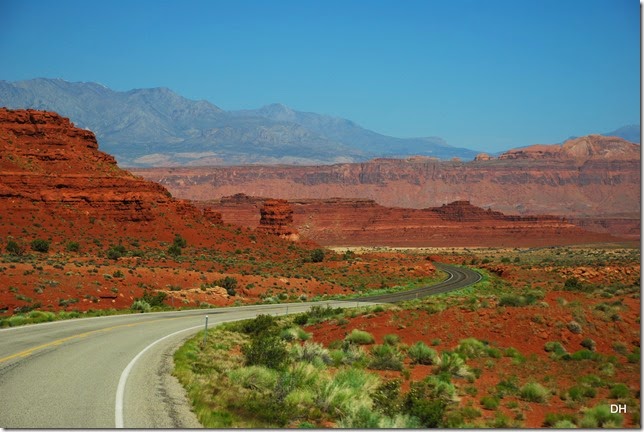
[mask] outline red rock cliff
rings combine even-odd
[[[210,211],[205,215],[191,203],[174,200],[163,186],[143,179],[119,168],[113,157],[99,150],[95,135],[90,131],[77,128],[67,119],[55,113],[31,110],[10,110],[0,107],[0,198],[4,220],[0,227],[0,236],[20,238],[24,235],[18,228],[26,224],[35,232],[62,240],[90,234],[100,237],[108,231],[141,233],[141,230],[156,231],[159,239],[171,238],[177,222],[221,223],[221,216]],[[137,229],[132,224],[139,224]]]

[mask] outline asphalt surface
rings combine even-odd
[[[448,292],[466,287],[475,283],[481,280],[481,275],[473,270],[440,263],[435,263],[436,268],[443,271],[448,274],[448,278],[440,283],[392,294],[385,294],[373,296],[366,296],[358,300],[365,302],[392,303],[410,300]]]
[[[228,308],[125,315],[54,322],[0,330],[0,428],[136,428],[193,428],[200,427],[187,402],[182,388],[170,374],[172,367],[172,354],[182,341],[204,328],[206,315],[210,326],[223,322],[251,318],[259,314],[280,315],[307,311],[312,305],[329,305],[333,307],[353,307],[366,304],[407,300],[461,288],[479,280],[478,274],[470,270],[438,264],[450,277],[439,284],[402,293],[375,296],[358,300],[274,305],[259,305]]]

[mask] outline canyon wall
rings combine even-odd
[[[528,216],[508,215],[495,211],[474,206],[467,201],[459,201],[433,208],[411,209],[384,207],[370,199],[322,199],[293,200],[288,203],[293,210],[293,227],[304,237],[328,246],[390,246],[406,247],[437,246],[448,247],[471,246],[532,247],[616,241],[615,237],[605,233],[589,232],[556,216]],[[260,223],[260,214],[264,201],[271,202],[265,198],[238,195],[218,200],[198,203],[199,207],[212,208],[223,215],[223,221],[255,229]]]
[[[640,222],[640,146],[614,137],[591,136],[569,141],[561,146],[539,146],[511,151],[498,158],[481,155],[471,162],[444,161],[423,157],[400,159],[377,159],[369,162],[318,166],[258,166],[134,169],[134,173],[164,185],[177,197],[193,200],[210,200],[241,193],[253,196],[267,196],[289,200],[345,198],[370,199],[381,205],[389,207],[418,208],[434,207],[458,200],[466,200],[477,206],[517,215],[548,214],[578,219],[593,218],[615,218]]]

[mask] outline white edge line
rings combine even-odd
[[[165,336],[153,342],[137,354],[130,362],[123,371],[120,377],[116,393],[115,404],[115,428],[124,428],[123,406],[125,386],[130,373],[134,365],[143,354],[149,349],[158,343],[177,334],[191,330],[204,327],[203,325],[199,325],[181,330]]]

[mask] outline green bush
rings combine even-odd
[[[310,257],[310,261],[314,263],[318,263],[323,261],[325,257],[325,251],[322,249],[317,248],[312,251],[311,252]]]
[[[571,354],[569,360],[579,361],[582,360],[591,360],[595,361],[603,359],[602,358],[601,354],[597,353],[591,351],[586,349],[581,349],[583,350],[576,351],[575,353]]]
[[[9,240],[5,248],[6,252],[13,255],[20,256],[24,254],[24,247],[23,247],[13,240]]]
[[[362,345],[373,344],[375,341],[374,337],[368,332],[356,329],[353,329],[345,338],[346,341],[356,344]]]
[[[175,244],[173,244],[169,246],[167,250],[168,255],[169,255],[176,258],[177,257],[181,255],[182,251],[181,247]]]
[[[131,306],[131,310],[135,311],[139,311],[143,313],[148,312],[152,309],[151,308],[150,304],[143,300],[135,300]]]
[[[390,380],[380,383],[371,395],[371,399],[373,400],[373,405],[376,410],[388,416],[392,417],[401,411],[401,382],[398,378],[394,380]]]
[[[572,423],[574,428],[575,416],[571,414],[567,413],[548,413],[545,417],[543,424],[544,427],[558,427],[555,425],[563,421],[567,421]]]
[[[550,341],[545,344],[544,349],[546,352],[550,352],[554,354],[552,355],[556,357],[561,357],[567,354],[567,352],[561,343],[556,341]]]
[[[233,277],[229,276],[227,276],[215,282],[217,285],[222,287],[225,288],[229,296],[236,296],[237,279]]]
[[[242,330],[243,332],[252,336],[269,335],[275,335],[277,330],[277,320],[273,316],[265,314],[260,314],[255,318],[251,320],[246,321],[242,323]]]
[[[465,363],[464,359],[457,353],[443,352],[440,358],[438,365],[437,372],[440,373],[446,373],[453,376],[464,378],[472,377],[473,375],[470,369]]]
[[[124,246],[119,244],[120,245],[113,245],[107,250],[106,255],[109,259],[116,260],[117,260],[122,257],[126,254],[126,250]]]
[[[66,251],[71,252],[78,252],[80,249],[80,245],[79,243],[74,241],[71,241],[66,244]]]
[[[400,342],[400,337],[396,334],[388,334],[384,336],[384,344],[389,345],[395,346],[396,345]]]
[[[570,388],[567,392],[567,397],[574,401],[581,401],[588,398],[594,398],[596,395],[596,391],[593,387],[589,387],[584,385],[577,385]]]
[[[480,341],[475,338],[468,338],[460,341],[458,346],[455,351],[465,359],[472,358],[478,358],[483,356],[487,354],[487,347],[484,343]]]
[[[242,352],[245,358],[245,364],[248,366],[256,365],[278,370],[283,369],[289,360],[289,354],[285,344],[282,340],[275,336],[264,336],[260,334],[252,338],[250,344],[242,346]]]
[[[496,410],[498,407],[500,402],[499,398],[491,396],[484,396],[481,400],[481,405],[484,409],[489,410]]]
[[[623,419],[621,415],[616,413],[611,413],[609,405],[602,404],[586,410],[580,424],[581,428],[596,428],[600,427],[605,428],[616,428],[621,426],[623,422]]]
[[[541,385],[535,382],[531,382],[524,385],[519,391],[519,397],[524,400],[531,402],[535,402],[542,403],[548,399],[550,392],[545,388]]]
[[[630,396],[630,389],[626,385],[622,383],[619,383],[612,386],[611,385],[609,397],[612,399],[624,399]]]
[[[228,372],[228,376],[233,382],[238,384],[247,389],[263,391],[272,390],[276,384],[278,379],[278,372],[263,366],[254,365],[241,368],[234,369]]]
[[[408,349],[407,353],[413,364],[417,364],[430,365],[439,363],[439,357],[436,351],[428,346],[421,341],[419,341],[414,344]]]
[[[332,363],[332,359],[328,350],[319,343],[309,342],[305,342],[303,345],[295,344],[293,348],[293,356],[296,361],[307,362],[316,365],[328,365]]]
[[[173,245],[175,245],[180,248],[184,248],[187,246],[187,242],[185,238],[184,238],[179,234],[175,234],[174,240],[173,241]]]
[[[371,350],[372,358],[371,362],[369,364],[369,368],[379,370],[394,370],[399,371],[403,369],[402,355],[395,346],[384,344],[382,345],[374,345]]]
[[[154,294],[146,290],[140,300],[141,300],[148,304],[152,307],[159,307],[164,305],[164,302],[167,296],[166,292],[157,292]]]
[[[445,427],[445,416],[447,407],[455,402],[456,392],[453,385],[440,380],[435,377],[431,376],[422,381],[411,383],[409,392],[405,396],[402,407],[403,413],[419,418],[422,427],[433,428]]]
[[[36,239],[31,242],[31,249],[35,251],[43,253],[47,253],[49,250],[50,246],[50,242],[46,240],[42,239]]]
[[[596,347],[596,343],[593,339],[587,338],[581,342],[581,346],[591,351],[595,351]]]

